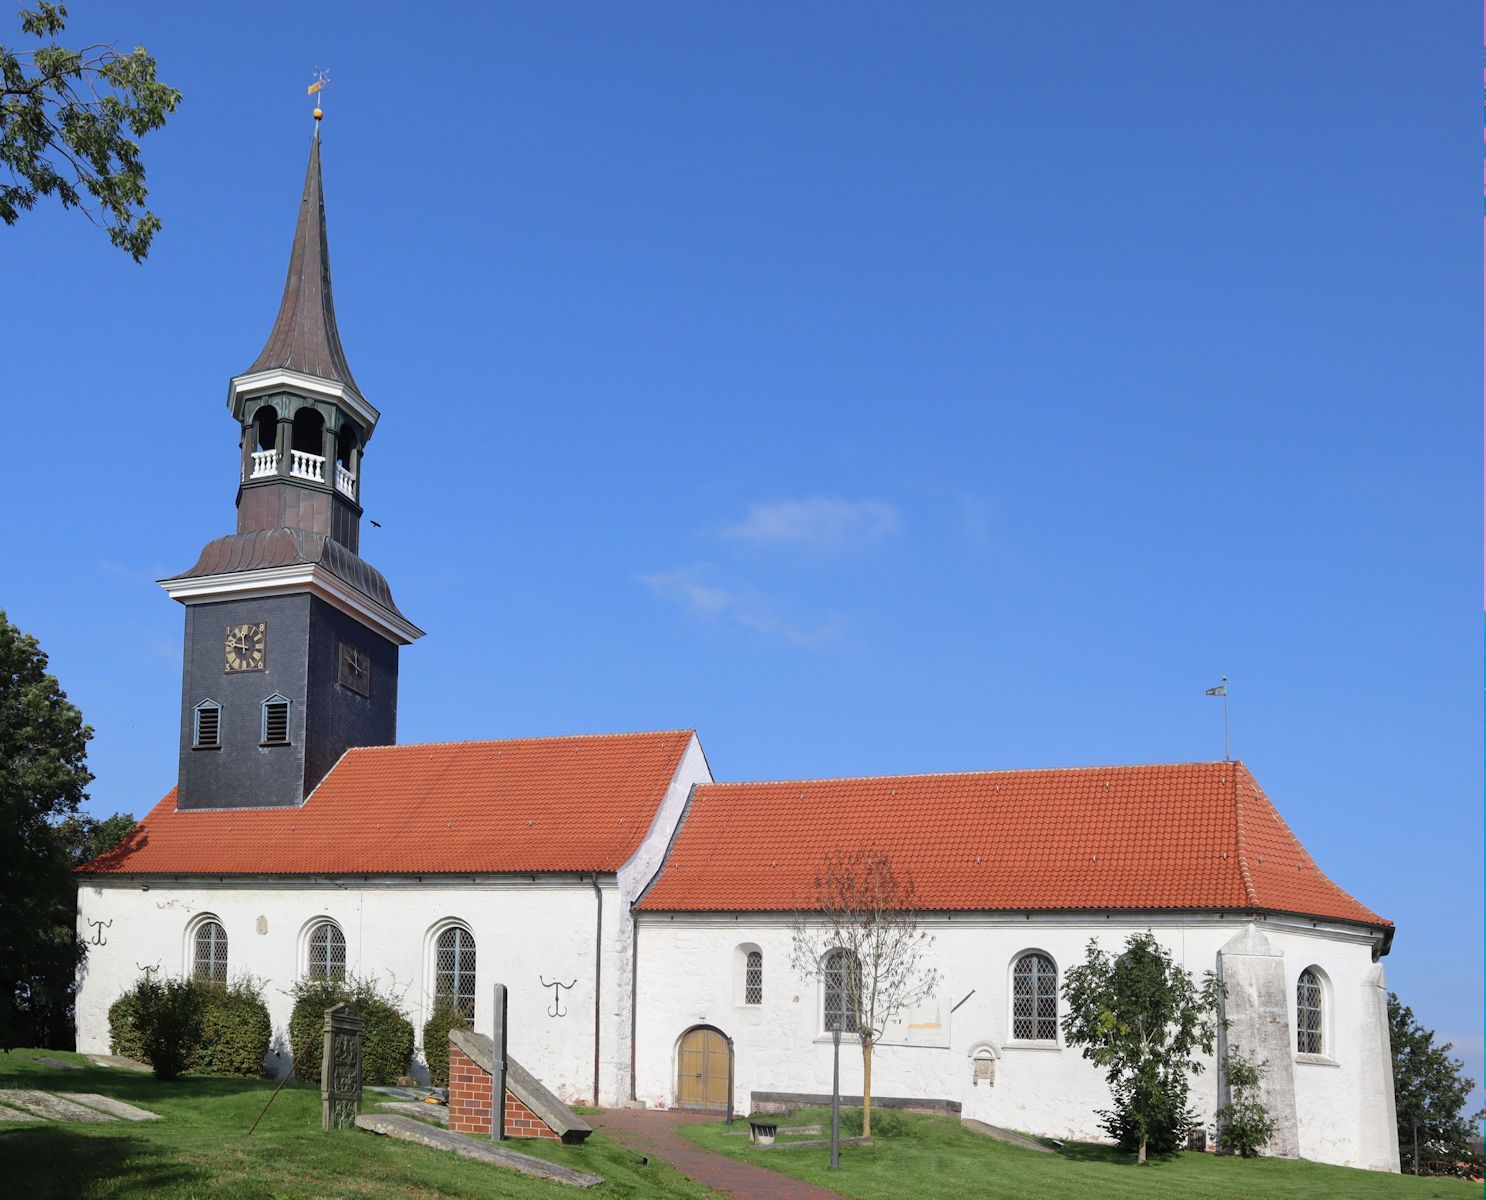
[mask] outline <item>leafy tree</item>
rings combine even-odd
[[[1463,1074],[1465,1063],[1451,1056],[1452,1044],[1435,1045],[1435,1033],[1422,1027],[1409,1007],[1402,1005],[1396,994],[1389,992],[1388,1008],[1400,1155],[1402,1160],[1412,1163],[1414,1156],[1414,1136],[1417,1123],[1419,1159],[1443,1160],[1450,1163],[1480,1161],[1472,1143],[1476,1135],[1473,1121],[1462,1115],[1468,1097],[1476,1083]]]
[[[860,1039],[863,1058],[863,1134],[871,1136],[871,1079],[873,1047],[889,1023],[901,1011],[932,995],[938,980],[937,970],[923,966],[923,955],[934,939],[918,927],[916,896],[911,874],[897,875],[888,856],[869,849],[827,854],[813,880],[813,901],[795,913],[792,923],[792,964],[802,975],[819,980],[840,994],[843,1010],[839,1016],[842,1030]]]
[[[1259,1094],[1260,1084],[1269,1062],[1255,1062],[1236,1048],[1224,1057],[1223,1067],[1231,1099],[1217,1110],[1218,1140],[1221,1149],[1249,1158],[1255,1157],[1269,1142],[1274,1133],[1274,1123]]]
[[[1186,1104],[1190,1075],[1202,1072],[1203,1064],[1192,1057],[1195,1051],[1212,1054],[1219,1021],[1217,1008],[1224,993],[1223,984],[1209,971],[1199,986],[1149,931],[1130,935],[1121,954],[1112,956],[1090,940],[1084,963],[1067,971],[1063,991],[1069,1006],[1064,1035],[1068,1045],[1083,1046],[1083,1057],[1104,1068],[1116,1107],[1102,1113],[1104,1127],[1125,1147],[1137,1149],[1137,1162],[1146,1163],[1148,1151],[1169,1152],[1180,1148],[1194,1119]]]
[[[61,1043],[67,1039],[72,985],[84,947],[75,930],[75,889],[69,873],[72,861],[54,823],[76,812],[92,777],[85,764],[86,746],[93,733],[47,669],[47,659],[34,638],[23,634],[0,613],[0,915],[0,1046]]]
[[[136,825],[135,817],[126,813],[116,813],[102,820],[81,812],[67,815],[57,826],[56,833],[72,865],[77,866],[91,861],[118,846]]]
[[[65,208],[75,208],[107,231],[111,241],[138,261],[143,261],[162,222],[146,207],[145,171],[135,139],[161,127],[180,102],[180,92],[156,79],[156,62],[142,46],[126,54],[106,43],[73,50],[49,41],[64,30],[68,11],[63,3],[41,0],[34,9],[19,12],[22,32],[42,43],[26,50],[0,45],[0,165],[8,169],[9,181],[0,180],[0,220],[11,226],[43,196],[55,195]]]

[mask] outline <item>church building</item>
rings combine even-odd
[[[236,531],[207,544],[192,567],[161,582],[186,611],[177,781],[118,848],[78,870],[78,933],[111,922],[80,968],[76,1009],[78,1051],[109,1051],[108,1007],[147,970],[170,976],[262,979],[275,1033],[266,1070],[288,1070],[289,989],[296,980],[347,973],[379,980],[421,1030],[437,993],[455,997],[478,1032],[490,1032],[492,985],[508,986],[511,1051],[568,1102],[746,1111],[829,1095],[833,1031],[851,1032],[831,973],[794,970],[790,924],[826,854],[871,848],[914,879],[936,992],[892,1023],[874,1053],[873,1098],[1051,1136],[1097,1140],[1108,1092],[1101,1073],[1065,1042],[1062,978],[1092,940],[1117,951],[1130,933],[1148,930],[1194,975],[1214,970],[1226,984],[1224,1040],[1193,1083],[1192,1101],[1209,1130],[1227,1088],[1217,1061],[1228,1043],[1269,1061],[1262,1092],[1277,1126],[1271,1152],[1381,1170],[1399,1170],[1384,975],[1394,926],[1334,884],[1313,862],[1244,763],[1217,762],[761,782],[715,782],[695,730],[397,745],[399,653],[423,635],[359,551],[362,489],[379,413],[353,378],[334,317],[318,132],[310,151],[281,304],[262,352],[227,388],[241,449]],[[841,1058],[843,1092],[860,1095],[862,1063],[854,1044]]]

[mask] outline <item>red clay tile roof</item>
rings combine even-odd
[[[82,873],[133,874],[406,874],[615,871],[633,854],[648,830],[692,735],[689,731],[360,748],[348,751],[300,808],[177,811],[173,789],[116,849],[78,869]]]
[[[707,785],[697,787],[661,872],[637,906],[648,911],[762,911],[808,906],[817,867],[827,852],[875,848],[912,873],[919,904],[932,910],[1227,909],[1282,911],[1384,926],[1391,925],[1322,875],[1242,763],[1207,763]]]

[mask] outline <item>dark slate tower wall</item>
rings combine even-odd
[[[195,604],[187,607],[178,808],[294,807],[302,802],[349,747],[395,743],[398,647],[316,596],[296,595]],[[264,670],[226,673],[224,643],[228,626],[264,622],[268,627]],[[291,700],[290,744],[271,746],[261,745],[261,705],[275,692]],[[339,683],[341,643],[357,646],[370,660],[370,696],[364,697]],[[208,698],[221,706],[219,748],[197,750],[193,745],[195,706]]]
[[[312,598],[309,625],[306,711],[310,714],[305,746],[303,790],[306,797],[342,755],[350,747],[395,744],[396,734],[398,647],[338,609],[318,598]],[[369,694],[366,698],[339,683],[341,646],[343,642],[359,648],[371,660]]]
[[[187,606],[186,619],[178,808],[237,808],[298,805],[303,797],[306,715],[306,647],[312,616],[312,597],[304,594],[275,597],[249,597]],[[264,670],[225,672],[225,633],[229,625],[267,623]],[[291,699],[290,740],[288,745],[261,746],[261,705],[275,692]],[[221,706],[219,749],[194,749],[194,707],[208,698]]]

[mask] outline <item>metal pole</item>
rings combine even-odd
[[[505,1104],[507,1061],[507,989],[505,985],[496,983],[493,990],[493,1021],[491,1062],[492,1072],[492,1099],[491,1136],[494,1141],[505,1141]]]
[[[734,1120],[734,1041],[729,1035],[726,1039],[728,1048],[728,1091],[726,1125],[731,1126]]]
[[[839,1152],[840,1140],[839,1120],[840,1112],[839,1060],[841,1037],[840,1028],[832,1030],[833,1050],[833,1081],[831,1127],[831,1155],[829,1169],[840,1170]]]
[[[1224,708],[1225,743],[1225,762],[1231,761],[1229,726],[1229,704],[1227,683],[1228,677],[1222,676]]]

